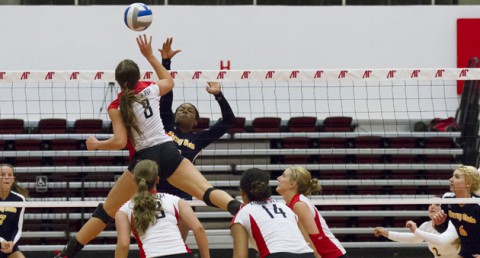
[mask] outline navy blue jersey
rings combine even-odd
[[[7,241],[13,241],[15,244],[20,239],[22,231],[23,221],[23,217],[25,208],[8,206],[8,202],[24,202],[25,198],[21,195],[15,192],[11,191],[5,200],[0,199],[0,237]]]
[[[175,120],[175,115],[172,109],[173,97],[173,90],[160,98],[160,114],[166,133],[172,137],[173,141],[177,143],[181,155],[189,160],[193,163],[201,151],[210,144],[225,134],[235,123],[235,116],[228,102],[225,98],[222,93],[214,96],[219,105],[222,113],[222,118],[211,127],[205,130],[198,132],[183,133],[176,127]],[[191,196],[169,184],[164,177],[157,186],[158,191],[176,195],[185,199],[191,199]],[[162,62],[163,66],[168,70],[170,70],[170,60],[163,59]]]
[[[480,204],[476,203],[477,204],[465,204],[461,205],[457,204],[442,204],[441,208],[446,213],[447,217],[446,221],[440,225],[436,225],[435,228],[442,234],[448,226],[448,221],[451,221],[455,227],[461,242],[461,249],[459,253],[462,257],[472,257],[473,254],[480,254]],[[455,193],[446,193],[442,198],[455,198]],[[473,194],[471,198],[479,198],[479,196]]]

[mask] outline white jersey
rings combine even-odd
[[[184,242],[178,227],[179,217],[179,209],[178,205],[180,198],[176,196],[164,193],[156,193],[163,210],[157,212],[157,222],[149,227],[143,236],[139,236],[132,226],[132,231],[137,241],[141,257],[154,257],[192,252]],[[127,216],[132,225],[133,210],[134,204],[132,200],[124,204],[119,211],[124,212]]]
[[[262,258],[270,254],[279,252],[296,253],[313,253],[313,251],[308,245],[297,224],[297,218],[293,211],[284,204],[271,199],[261,202],[254,201],[249,203],[242,208],[232,220],[232,224],[237,223],[241,224],[247,231],[250,240],[253,240],[254,247],[258,250]]]
[[[132,130],[136,145],[134,147],[135,151],[139,151],[145,148],[151,147],[165,142],[172,141],[171,137],[165,133],[164,126],[160,116],[159,104],[160,96],[160,90],[156,83],[144,81],[139,81],[134,89],[140,102],[134,101],[132,107],[136,116],[139,128],[143,135],[139,135],[135,130]],[[120,109],[119,105],[121,92],[116,100],[115,100],[109,105],[109,109],[113,108]]]
[[[435,230],[432,224],[431,220],[420,225],[414,233],[405,233],[389,231],[388,238],[394,241],[405,243],[419,243],[425,241],[428,243],[428,247],[430,251],[431,251],[435,258],[456,258],[459,250],[460,245],[455,243],[455,241],[458,237],[456,230],[452,223],[449,223],[447,230],[441,234]]]
[[[315,245],[317,252],[324,258],[333,258],[340,257],[346,253],[346,251],[343,247],[338,239],[334,235],[329,228],[325,220],[316,208],[307,197],[302,194],[296,194],[288,205],[293,211],[293,207],[297,202],[301,202],[306,203],[308,207],[317,227],[318,235],[315,235],[316,239],[312,239],[312,241]],[[312,235],[309,236],[312,238]]]

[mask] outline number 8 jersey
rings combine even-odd
[[[313,253],[313,251],[309,246],[298,227],[297,218],[293,211],[284,204],[271,199],[265,201],[253,201],[244,206],[236,215],[232,220],[231,225],[238,223],[242,225],[247,231],[249,236],[249,240],[253,240],[254,248],[256,248],[262,258],[270,254],[282,252],[298,254],[303,253]]]

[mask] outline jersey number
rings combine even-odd
[[[280,214],[283,215],[284,218],[286,218],[286,214],[285,213],[281,208],[277,208],[276,204],[273,204],[273,215],[270,210],[266,207],[263,204],[262,207],[268,214],[273,220],[274,216],[275,213],[276,214]]]
[[[145,118],[148,118],[153,116],[153,111],[148,100],[149,99],[144,99],[143,101],[142,99],[142,104],[145,110],[144,112]]]
[[[6,219],[7,215],[2,214],[1,216],[0,214],[0,225],[3,225],[4,220]]]
[[[438,257],[442,255],[438,253],[438,249],[435,247],[432,248],[432,250],[436,253],[434,254]]]
[[[161,204],[158,200],[157,203],[157,208],[156,219],[160,219],[165,218],[166,215],[165,214],[164,210],[158,208],[161,207]]]

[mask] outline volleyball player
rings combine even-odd
[[[109,116],[112,122],[113,135],[109,140],[100,141],[92,136],[87,139],[86,144],[88,150],[114,150],[123,149],[128,141],[136,150],[127,169],[117,181],[110,191],[104,204],[100,204],[87,222],[75,236],[71,238],[68,244],[56,257],[62,257],[73,258],[84,246],[98,235],[112,219],[119,208],[133,196],[137,188],[132,171],[137,161],[147,159],[155,161],[159,167],[158,173],[160,177],[166,177],[171,184],[203,201],[208,205],[227,210],[232,214],[236,214],[240,206],[240,202],[233,199],[230,195],[223,191],[215,189],[195,167],[191,162],[180,155],[177,146],[167,134],[165,134],[159,112],[159,96],[163,95],[172,90],[174,83],[168,72],[154,55],[151,46],[152,36],[148,40],[146,35],[141,35],[136,39],[141,53],[147,60],[153,68],[159,79],[157,83],[140,81],[140,71],[137,64],[128,58],[120,62],[115,71],[115,78],[121,89],[118,99],[113,101],[109,106]]]
[[[157,164],[153,161],[149,160],[143,160],[138,162],[134,169],[134,174],[135,180],[138,186],[136,194],[132,199],[122,206],[116,214],[115,219],[117,234],[117,246],[115,252],[115,258],[127,258],[129,249],[131,232],[133,232],[140,250],[140,257],[147,257],[192,258],[194,257],[190,250],[183,240],[178,225],[181,218],[193,232],[202,258],[210,258],[208,243],[204,228],[196,216],[193,210],[187,202],[176,196],[164,193],[157,193],[155,186],[159,181]]]
[[[13,166],[9,164],[0,164],[0,180],[1,184],[0,189],[0,196],[2,204],[0,208],[0,242],[1,246],[0,253],[0,258],[25,258],[25,257],[18,247],[18,242],[22,233],[23,219],[25,207],[20,208],[8,206],[7,202],[25,202],[25,197],[28,197],[28,190],[18,185],[18,183],[15,179],[14,170]]]
[[[433,222],[437,231],[442,232],[446,231],[450,220],[454,225],[461,243],[461,248],[459,253],[459,257],[467,258],[476,257],[480,257],[480,205],[478,201],[473,204],[441,204],[441,210],[434,215]],[[480,200],[476,192],[480,191],[480,176],[478,170],[474,167],[461,165],[454,171],[450,181],[450,192],[444,194],[443,198],[447,199],[452,198],[470,198]]]
[[[261,257],[276,258],[305,258],[316,257],[313,250],[309,246],[310,238],[297,221],[297,217],[293,211],[284,204],[271,199],[271,189],[269,185],[269,177],[267,173],[259,169],[248,169],[243,174],[240,180],[240,190],[244,205],[232,220],[231,229],[234,242],[234,258],[248,258],[248,239],[252,240]]]
[[[440,211],[440,204],[431,204],[428,209],[430,221],[423,222],[418,229],[416,223],[410,220],[406,222],[406,226],[410,229],[411,232],[400,232],[390,231],[382,227],[378,227],[373,230],[376,237],[382,236],[394,241],[402,243],[421,243],[425,241],[427,242],[429,250],[431,251],[435,258],[457,258],[460,246],[460,242],[454,226],[450,223],[446,232],[440,233],[434,229],[432,219],[437,212]]]
[[[209,82],[205,89],[208,93],[213,95],[221,108],[222,118],[210,128],[197,132],[192,131],[196,124],[200,116],[197,108],[192,103],[184,103],[177,107],[174,114],[172,109],[173,99],[173,90],[167,93],[160,98],[160,114],[165,130],[173,139],[177,143],[181,154],[193,163],[201,151],[213,142],[223,136],[235,123],[235,116],[228,102],[225,98],[221,90],[221,86],[219,82]],[[167,70],[170,70],[171,59],[182,50],[172,50],[173,38],[167,38],[163,45],[159,50],[162,56],[162,63]],[[157,187],[159,191],[173,194],[191,201],[192,197],[186,193],[172,186],[165,178],[161,178],[161,180]]]
[[[310,173],[307,169],[297,166],[288,168],[277,178],[278,184],[276,190],[284,199],[289,208],[293,210],[298,217],[301,225],[305,228],[317,251],[323,258],[329,258],[348,257],[345,250],[339,241],[330,230],[326,222],[317,209],[306,196],[320,192],[321,188],[316,178],[312,178]]]

